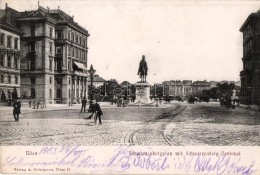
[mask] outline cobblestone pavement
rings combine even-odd
[[[197,103],[198,104],[191,104],[187,105],[186,109],[179,115],[167,126],[164,134],[168,141],[173,145],[183,146],[190,145],[198,145],[225,146],[229,145],[258,146],[260,145],[260,139],[259,135],[260,131],[260,115],[258,111],[245,109],[244,108],[228,109],[224,107],[220,107],[218,104],[210,103],[205,103],[201,104]]]
[[[22,113],[19,122],[13,122],[13,117],[10,112],[6,111],[4,115],[0,118],[1,133],[0,144],[3,145],[73,145],[122,145],[170,145],[164,138],[163,131],[161,128],[165,123],[165,122],[153,124],[148,120],[159,119],[162,113],[175,109],[177,105],[172,105],[171,107],[163,108],[132,107],[124,108],[103,108],[104,117],[103,118],[102,125],[96,125],[93,121],[93,119],[90,120],[82,119],[87,117],[90,113],[79,113],[79,109],[65,109],[48,111],[44,110],[31,110],[23,109],[27,112]],[[145,133],[146,129],[150,129],[151,133]],[[141,133],[136,133],[137,130]],[[152,140],[148,138],[155,138]],[[136,140],[137,137],[138,143]]]
[[[96,125],[93,121],[93,119],[89,120],[83,119],[90,114],[83,113],[79,113],[79,107],[70,108],[54,109],[50,111],[44,110],[29,110],[21,114],[20,122],[14,122],[10,111],[6,110],[5,114],[0,112],[0,145],[89,145],[93,146],[104,145],[144,145],[148,146],[181,145],[259,145],[259,118],[256,117],[256,111],[251,111],[241,108],[229,110],[219,107],[219,105],[212,103],[207,104],[205,103],[191,105],[184,103],[173,103],[170,107],[160,108],[133,107],[121,108],[109,107],[103,109],[104,116],[102,125]]]

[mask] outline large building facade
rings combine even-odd
[[[240,29],[240,32],[244,33],[243,34],[243,55],[242,59],[243,63],[243,69],[240,73],[241,83],[241,96],[243,101],[245,102],[249,100],[254,103],[260,103],[260,11],[258,11],[258,12],[250,14]]]
[[[12,94],[15,89],[16,89],[18,97],[20,95],[20,42],[20,36],[22,32],[12,24],[8,23],[8,19],[5,17],[6,11],[4,10],[0,10],[0,94],[1,98],[4,98],[1,100],[9,100],[12,98]]]
[[[196,81],[192,82],[192,80],[182,80],[184,81],[176,80],[173,80],[169,81],[163,82],[163,94],[166,96],[182,96],[197,95],[201,93],[202,93],[203,90],[207,90],[211,88],[211,83],[206,81]]]
[[[37,10],[21,12],[14,12],[14,10],[6,6],[7,15],[15,17],[11,20],[24,33],[21,37],[21,88],[20,93],[22,97],[29,97],[33,99],[42,100],[48,103],[80,103],[81,99],[87,94],[87,54],[88,50],[87,43],[87,39],[89,35],[88,31],[76,23],[73,18],[61,10],[60,9],[52,10],[39,6]]]

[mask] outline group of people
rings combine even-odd
[[[220,99],[220,105],[223,106],[224,106],[229,109],[230,108],[234,108],[240,104],[239,99],[233,98],[230,96],[227,95],[221,98]]]
[[[33,100],[29,99],[28,104],[30,109],[32,106],[34,110],[35,109],[38,108],[36,109],[43,108],[41,109],[46,108],[46,104],[44,100],[42,103],[38,100],[36,101],[37,100]]]
[[[97,102],[98,101],[92,100],[94,101],[90,102],[90,104],[89,108],[87,112],[89,112],[92,114],[86,119],[91,119],[94,115],[94,122],[97,123],[97,119],[99,120],[99,124],[102,124],[101,118],[101,114],[103,117],[103,113],[100,106]],[[84,114],[86,112],[86,108],[87,102],[86,98],[83,98],[81,104],[82,104],[81,111],[80,110],[81,114],[84,110]]]

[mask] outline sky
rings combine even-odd
[[[40,5],[46,8],[55,9],[59,8],[70,15],[74,15],[74,20],[80,25],[88,30],[90,34],[88,41],[89,52],[88,53],[88,69],[92,63],[97,74],[107,80],[113,78],[121,82],[125,80],[134,83],[140,80],[137,74],[139,65],[142,55],[145,55],[148,66],[148,72],[147,81],[151,84],[169,80],[196,80],[219,81],[225,80],[236,81],[240,80],[239,74],[242,69],[242,33],[238,31],[250,13],[256,12],[260,7],[260,1],[236,1],[232,0],[226,1],[209,1],[203,0],[190,1],[150,0],[98,0],[40,0]],[[20,11],[37,9],[38,5],[38,0],[0,0],[0,7],[2,10],[7,2],[9,7]]]

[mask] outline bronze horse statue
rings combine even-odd
[[[138,74],[136,75],[139,75],[141,79],[141,82],[146,82],[146,78],[148,70],[148,68],[147,64],[145,60],[145,56],[143,54],[142,59],[143,60],[141,60],[139,65]]]

